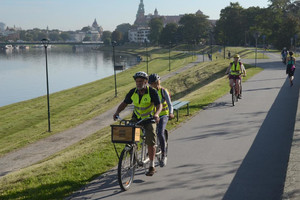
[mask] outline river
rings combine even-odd
[[[0,107],[14,103],[30,99],[41,96],[46,95],[47,91],[46,86],[46,61],[44,48],[31,48],[29,49],[20,49],[4,50],[0,51]],[[61,48],[57,47],[53,47],[48,49],[48,67],[49,89],[50,93],[57,92],[97,80],[107,77],[114,74],[112,51],[101,51],[82,49],[75,51],[67,47]],[[137,64],[137,60],[135,56],[120,54],[116,53],[116,64],[125,64],[127,68]]]

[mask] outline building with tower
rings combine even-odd
[[[140,0],[137,13],[136,18],[134,22],[133,27],[128,33],[128,38],[130,42],[133,42],[140,43],[145,41],[145,39],[148,40],[148,34],[150,33],[150,29],[148,25],[152,18],[161,18],[164,26],[169,23],[174,23],[179,24],[180,19],[184,16],[184,14],[167,16],[168,15],[159,15],[157,8],[154,11],[152,15],[151,13],[145,16],[145,11],[144,4],[143,0]],[[212,24],[216,24],[216,20],[209,20]],[[199,9],[196,13],[197,14],[204,14]]]

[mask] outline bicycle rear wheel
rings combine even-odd
[[[167,156],[168,148],[168,132],[165,128],[165,132],[164,135],[165,133],[166,147],[166,152],[165,152]]]
[[[126,146],[121,153],[118,165],[118,181],[121,188],[121,189],[125,191],[129,189],[133,181],[135,173],[136,164],[136,160],[134,147],[130,148],[126,148]]]

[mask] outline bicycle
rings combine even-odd
[[[120,121],[120,125],[111,125],[112,129],[112,141],[114,145],[115,150],[119,160],[118,165],[118,181],[121,188],[124,191],[128,190],[133,182],[136,169],[142,167],[143,167],[146,173],[147,169],[149,168],[149,164],[150,160],[148,156],[148,149],[145,140],[146,136],[144,127],[141,124],[147,120],[154,122],[153,118],[146,118],[139,121],[135,123],[129,120],[125,120],[117,117]],[[162,155],[160,146],[158,140],[157,140],[155,156],[159,163],[162,161]],[[127,143],[119,156],[116,148],[114,143]],[[166,143],[166,147],[168,147],[167,143],[168,133],[166,129],[165,133]],[[126,132],[125,129],[132,129],[130,130]],[[119,136],[124,138],[122,139],[118,138]],[[119,129],[119,132],[116,130],[113,129]],[[142,134],[140,137],[140,132]],[[141,148],[139,151],[139,147]]]
[[[235,106],[235,102],[238,102],[238,98],[239,92],[237,87],[237,83],[236,83],[238,79],[234,79],[233,85],[231,89],[232,93],[231,91],[232,95],[232,105]],[[240,89],[240,93],[242,89],[242,81],[241,79],[239,85]]]

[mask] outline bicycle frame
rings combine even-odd
[[[238,92],[237,85],[238,79],[234,79],[233,81],[232,90],[232,105],[235,106],[235,102],[239,101],[238,100],[239,90]],[[239,85],[240,87],[240,91],[241,89],[241,79]]]
[[[118,167],[118,181],[120,186],[122,190],[128,190],[133,182],[136,168],[143,167],[145,168],[145,172],[148,168],[147,164],[150,164],[150,160],[148,156],[148,150],[147,146],[145,142],[146,137],[144,128],[143,126],[141,127],[142,131],[141,142],[134,142],[126,144],[119,158],[119,156],[118,156],[119,160]],[[126,125],[129,125],[129,123],[133,123],[133,125],[140,125],[143,121],[148,120],[154,118],[146,118],[135,123],[136,122],[132,122],[129,120],[124,120],[119,117],[116,117],[120,120],[120,124],[123,123]],[[158,159],[161,154],[161,152],[160,148],[156,148],[160,150],[155,153],[156,158]],[[138,150],[139,146],[141,146],[141,150],[140,151]],[[118,155],[117,151],[115,147],[115,149],[117,154]]]

